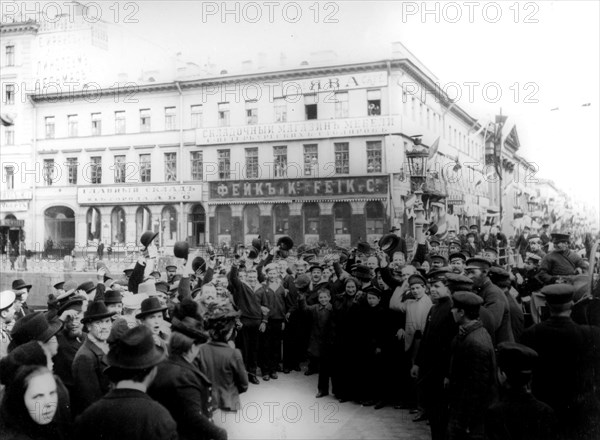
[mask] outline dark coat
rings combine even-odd
[[[472,321],[469,325],[460,329],[452,344],[452,351],[449,376],[450,384],[449,392],[450,400],[450,415],[451,425],[458,426],[464,429],[470,429],[472,433],[483,433],[484,416],[486,408],[494,401],[496,393],[496,365],[494,349],[491,339],[488,333],[483,327],[480,321]]]
[[[165,408],[142,391],[130,389],[115,389],[85,410],[77,419],[75,425],[75,438],[90,440],[118,440],[122,439],[133,440],[174,440],[178,439],[176,423]]]
[[[510,313],[508,301],[503,291],[495,285],[486,277],[482,285],[477,289],[479,295],[484,301],[482,306],[491,312],[494,321],[495,331],[495,344],[508,341],[514,342],[510,320]]]
[[[567,276],[576,274],[576,268],[579,268],[585,271],[588,267],[587,265],[579,255],[573,251],[569,250],[562,252],[555,250],[546,255],[542,260],[540,264],[540,271],[539,278],[546,284],[555,283],[557,278],[560,276]]]
[[[331,347],[333,343],[333,310],[332,305],[322,306],[321,304],[307,305],[304,296],[300,296],[298,302],[300,309],[311,318],[311,323],[308,350],[309,355],[316,357],[320,357],[323,351]]]
[[[569,317],[550,316],[550,318],[525,330],[522,335],[521,342],[538,352],[539,358],[533,371],[532,392],[537,398],[551,406],[555,410],[557,418],[562,427],[568,431],[572,429],[580,429],[591,433],[593,425],[597,431],[600,423],[597,397],[593,391],[600,389],[600,329],[590,326],[578,325]],[[596,431],[597,436],[588,438],[599,438],[600,432]],[[575,434],[572,438],[579,438]]]
[[[538,400],[530,393],[520,390],[507,390],[506,394],[497,402],[492,405],[486,413],[485,422],[485,438],[489,440],[551,440],[555,438],[554,423],[554,412],[549,406]]]
[[[54,365],[53,370],[61,379],[71,394],[74,394],[75,390],[75,383],[73,378],[72,367],[75,356],[79,349],[83,344],[83,336],[79,338],[68,338],[65,334],[65,330],[61,330],[57,335],[58,347],[58,351],[56,355],[53,359]]]
[[[529,234],[527,237],[524,234],[520,234],[515,243],[515,247],[517,251],[522,257],[524,260],[529,245],[528,238]]]
[[[212,411],[210,407],[211,389],[211,384],[207,377],[199,370],[197,366],[186,361],[179,355],[171,355],[169,359],[159,365],[156,377],[148,390],[148,394],[166,408],[177,423],[177,431],[181,440],[220,439],[225,440],[227,436],[225,430],[214,425],[211,419]]]
[[[104,352],[90,340],[86,340],[76,353],[72,367],[75,394],[72,396],[73,404],[73,414],[79,414],[93,403],[97,401],[109,391],[110,383],[108,379],[102,372],[108,365],[106,361]]]
[[[248,285],[244,283],[240,280],[238,274],[240,270],[234,265],[228,275],[229,285],[229,289],[231,292],[235,303],[241,312],[241,318],[261,319],[262,315],[260,300],[260,296]]]
[[[248,375],[244,365],[240,350],[230,347],[227,343],[211,341],[202,345],[197,358],[199,362],[200,369],[208,378],[212,384],[212,391],[213,405],[218,408],[225,410],[239,410],[241,405],[239,395],[248,389]]]

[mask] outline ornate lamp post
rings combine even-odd
[[[427,176],[427,164],[429,153],[426,149],[420,147],[421,143],[421,137],[413,137],[413,149],[406,152],[406,156],[408,163],[411,180],[411,190],[414,194],[418,191],[422,191],[425,185]]]

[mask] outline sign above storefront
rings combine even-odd
[[[17,228],[23,228],[24,226],[24,220],[10,219],[0,219],[0,226],[4,227]]]
[[[373,194],[386,195],[388,191],[388,177],[365,177],[320,179],[277,180],[210,182],[210,199],[230,199],[272,197],[284,197],[289,198],[319,196],[364,195],[369,195]]]
[[[340,91],[364,88],[370,88],[383,87],[387,86],[387,80],[388,76],[386,71],[381,71],[377,72],[371,72],[348,74],[306,79],[297,79],[280,83],[276,82],[266,82],[264,86],[273,87],[273,96],[276,97],[314,93],[332,91]]]
[[[226,144],[235,143],[276,141],[314,139],[323,138],[383,135],[401,131],[401,122],[400,117],[388,116],[376,116],[372,117],[331,120],[302,121],[283,123],[249,125],[233,127],[225,127],[203,128],[196,130],[196,145]]]
[[[1,192],[0,199],[4,201],[7,200],[31,200],[33,196],[32,190],[6,190]]]
[[[2,201],[0,204],[0,213],[10,212],[14,212],[27,211],[29,207],[29,201]]]
[[[79,187],[77,194],[78,203],[82,205],[101,205],[105,204],[109,205],[130,204],[165,203],[186,202],[194,202],[202,200],[202,184],[188,184],[182,185],[175,184],[169,185],[144,186],[144,185],[131,186],[99,187],[95,186],[89,187]]]

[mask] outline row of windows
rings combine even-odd
[[[113,181],[103,183],[125,183],[132,180],[132,169],[135,173],[136,167],[126,161],[126,155],[114,155],[111,169],[114,173]],[[382,141],[366,141],[367,161],[367,173],[382,173]],[[303,148],[304,164],[304,177],[318,177],[319,162],[318,149],[318,144],[304,144]],[[334,143],[335,155],[335,174],[350,174],[350,154],[348,142]],[[288,176],[288,146],[273,146],[274,177],[284,178]],[[82,171],[85,175],[86,183],[97,184],[102,184],[103,169],[102,156],[91,156],[89,162]],[[258,147],[245,148],[245,178],[256,179],[261,177],[258,153]],[[231,179],[231,149],[218,149],[217,154],[219,179]],[[202,150],[190,152],[191,180],[200,181],[204,180],[204,163]],[[144,153],[138,155],[139,182],[147,183],[152,181],[152,158],[150,153]],[[178,180],[176,152],[167,152],[163,156],[165,182],[174,182]],[[54,159],[44,159],[43,170],[43,178],[45,185],[50,186],[60,178],[58,169]],[[67,157],[65,162],[68,184],[74,185],[78,184],[79,168],[78,157]],[[7,189],[14,189],[14,168],[10,166],[5,166],[5,177],[7,184]]]
[[[366,224],[367,234],[383,234],[385,218],[385,212],[382,203],[377,201],[372,201],[365,204]],[[348,202],[339,202],[334,204],[333,211],[334,234],[338,235],[351,234],[352,209]],[[304,203],[302,208],[303,226],[303,234],[308,235],[319,235],[321,231],[320,207],[318,203]],[[273,222],[273,231],[275,235],[289,235],[289,206],[285,204],[276,204],[273,208],[272,214]],[[242,216],[245,235],[259,234],[260,212],[258,205],[246,205],[243,211]],[[230,235],[232,230],[232,212],[230,207],[226,205],[217,206],[215,211],[217,234],[222,235]]]
[[[335,118],[347,118],[349,114],[349,101],[348,92],[335,93]],[[318,119],[318,109],[315,95],[305,95],[305,120]],[[368,92],[367,109],[369,115],[380,115],[380,90]],[[275,122],[287,122],[287,102],[284,97],[274,99]],[[139,132],[151,132],[152,113],[150,108],[139,109]],[[176,107],[164,107],[165,130],[177,130],[177,116]],[[203,124],[203,105],[192,105],[190,108],[191,124],[190,128],[201,128]],[[257,101],[247,101],[245,110],[246,114],[246,124],[251,125],[259,123]],[[228,102],[218,103],[218,126],[230,126],[230,106]],[[102,134],[102,114],[98,112],[90,114],[91,128],[91,135],[98,136]],[[114,111],[115,134],[125,134],[126,128],[125,111]],[[79,114],[67,115],[68,137],[77,137],[79,130]],[[45,139],[54,139],[56,121],[54,116],[46,116],[45,121]],[[6,85],[5,99],[7,103],[14,103],[14,85]]]

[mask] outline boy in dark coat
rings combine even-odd
[[[305,293],[300,293],[298,299],[299,309],[311,316],[311,327],[309,340],[308,353],[311,358],[314,365],[318,365],[319,376],[318,381],[318,392],[316,396],[318,398],[329,395],[329,381],[331,374],[333,335],[333,327],[331,297],[329,290],[321,288],[318,293],[318,304],[306,306]]]

